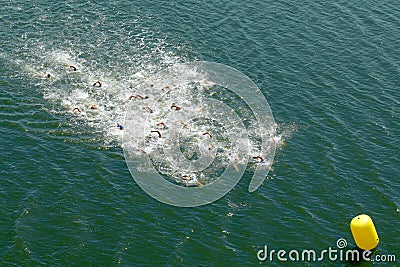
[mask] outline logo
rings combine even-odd
[[[248,190],[252,193],[263,183],[272,165],[276,148],[275,135],[276,127],[271,110],[263,94],[250,78],[237,70],[222,64],[207,62],[196,62],[174,65],[154,75],[135,88],[125,116],[123,142],[124,154],[127,165],[134,180],[147,194],[160,201],[170,205],[185,207],[201,206],[217,200],[232,190],[247,170],[253,174]]]
[[[368,250],[363,251],[356,249],[346,249],[348,244],[346,239],[342,238],[339,238],[336,243],[336,248],[329,246],[328,248],[320,250],[310,249],[271,249],[266,245],[256,253],[257,258],[260,262],[269,261],[278,261],[283,262],[287,261],[298,262],[320,262],[327,261],[356,262],[363,261],[370,262],[396,262],[396,255],[392,254],[381,254],[373,255],[373,252]]]

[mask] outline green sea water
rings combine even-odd
[[[324,262],[302,261],[257,260],[257,253],[261,248],[292,250],[337,248],[336,240],[346,238],[349,249],[356,247],[348,224],[358,214],[367,213],[374,221],[381,241],[373,255],[400,255],[399,105],[400,98],[399,77],[400,8],[396,2],[356,1],[173,1],[69,1],[56,3],[43,1],[3,1],[0,12],[0,259],[2,266],[280,266],[396,266],[400,261],[388,263],[330,261],[327,257]],[[133,180],[124,159],[120,133],[115,124],[123,119],[125,109],[121,102],[130,92],[129,86],[172,64],[200,60],[216,62],[236,68],[252,79],[267,99],[286,144],[277,150],[274,164],[266,182],[254,193],[247,192],[251,176],[246,175],[230,193],[212,204],[194,208],[178,208],[161,203],[147,195]],[[73,113],[70,107],[96,104],[100,108],[78,115]],[[92,83],[100,79],[104,85],[101,91],[93,91]],[[74,65],[79,70],[72,72],[68,65]],[[52,74],[50,80],[43,77],[48,73]]]

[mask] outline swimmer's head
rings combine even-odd
[[[157,133],[158,137],[159,138],[163,137],[162,136],[161,132],[157,130],[151,130],[151,133]]]
[[[149,111],[149,113],[153,113],[153,111],[150,107],[147,106],[142,108],[142,109]]]
[[[99,80],[97,81],[92,85],[95,87],[101,87],[102,85],[102,84]]]
[[[171,109],[174,110],[178,111],[178,110],[182,109],[178,106],[176,105],[171,105]]]
[[[206,135],[208,135],[211,139],[212,137],[212,136],[210,132],[207,131],[201,134],[205,136]]]
[[[163,129],[166,129],[167,127],[165,123],[163,122],[159,122],[161,123],[157,123],[156,126],[160,126],[162,130]]]
[[[264,158],[261,156],[254,156],[253,158],[257,163],[261,163],[264,162]]]

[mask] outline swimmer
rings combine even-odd
[[[151,130],[151,133],[157,133],[159,138],[163,137],[162,136],[161,132],[157,130]]]
[[[136,84],[135,86],[135,82],[134,84],[133,82],[129,84],[131,85],[129,86],[131,89],[135,88]]]
[[[264,162],[264,158],[261,156],[254,156],[253,159],[254,159],[259,163],[260,163]]]
[[[181,178],[184,182],[185,180],[185,185],[188,186],[195,185],[192,183],[194,183],[199,186],[203,186],[203,184],[196,179],[196,178],[188,176],[189,175],[185,175]]]
[[[237,164],[235,163],[232,164],[232,165],[235,170],[236,171],[240,171],[240,170]]]
[[[202,135],[207,135],[211,138],[212,138],[212,134],[211,136],[210,132],[206,131],[207,132],[202,133]]]
[[[46,73],[48,74],[44,77],[46,78],[50,78],[51,76],[51,74],[50,73]]]
[[[102,84],[99,80],[97,81],[92,85],[95,87],[101,87],[102,85]]]
[[[187,127],[187,123],[183,122],[179,120],[174,121],[183,125],[183,126]]]
[[[68,67],[73,71],[77,71],[77,68],[75,66],[71,65]]]
[[[181,109],[180,107],[176,105],[172,105],[171,108],[173,110],[177,110],[177,111]]]
[[[153,111],[150,107],[146,106],[146,107],[141,108],[149,111],[149,113],[153,113]]]
[[[81,112],[80,108],[76,107],[72,110],[74,113],[81,113]]]
[[[91,104],[90,109],[94,110],[98,108],[98,106],[96,105],[92,105]]]
[[[124,130],[124,126],[122,124],[118,123],[117,124],[117,128],[118,126],[119,130]]]
[[[156,126],[161,126],[162,129],[166,129],[167,127],[165,123],[163,122],[159,122],[161,123],[157,123]]]
[[[183,177],[182,175],[182,180],[188,181],[192,179],[188,176],[186,175],[184,175]]]
[[[147,99],[149,97],[147,96],[143,96],[138,94],[136,95],[131,95],[129,98],[129,100],[132,100],[132,98],[136,98],[135,99],[139,98],[143,100],[143,99]]]
[[[165,86],[161,89],[164,90],[170,90],[171,89],[170,86]]]

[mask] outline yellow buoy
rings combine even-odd
[[[361,249],[366,250],[372,250],[377,246],[379,242],[379,238],[373,222],[371,218],[368,215],[362,214],[355,217],[351,220],[350,226],[352,234],[357,246]]]

